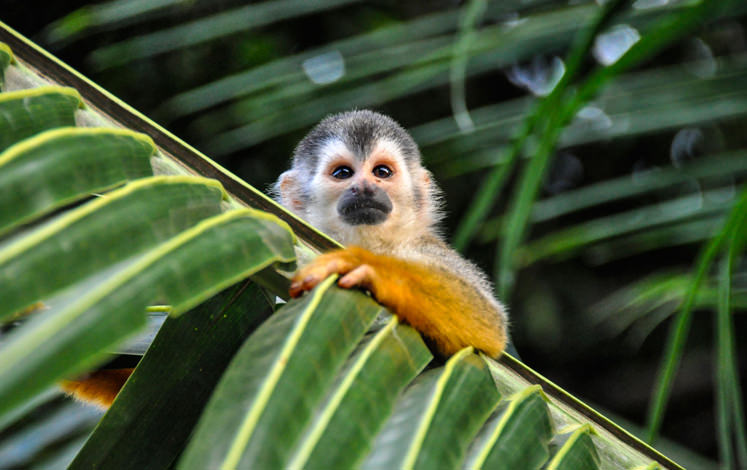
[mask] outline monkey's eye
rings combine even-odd
[[[388,167],[389,166],[383,165],[377,165],[373,170],[373,175],[377,177],[377,178],[381,178],[383,179],[391,177],[393,174],[393,170]]]
[[[352,177],[354,173],[350,167],[346,166],[338,166],[333,170],[331,174],[334,178],[339,179],[346,179]]]

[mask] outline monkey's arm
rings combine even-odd
[[[495,358],[504,350],[506,340],[506,327],[503,314],[498,306],[484,297],[477,288],[449,271],[431,267],[419,263],[372,253],[357,246],[321,255],[309,265],[299,270],[292,282],[290,291],[291,297],[298,297],[305,291],[310,290],[331,274],[341,274],[338,284],[343,288],[362,287],[370,291],[375,299],[434,342],[439,352],[448,356],[467,346],[472,346]]]

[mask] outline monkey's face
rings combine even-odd
[[[409,168],[398,146],[393,142],[381,139],[364,155],[356,154],[340,140],[330,140],[320,147],[317,156],[317,166],[303,192],[304,197],[293,200],[290,188],[298,182],[300,168],[294,168],[280,179],[280,188],[284,202],[314,225],[344,243],[365,244],[368,239],[385,235],[387,239],[409,236],[417,227],[426,221],[419,215],[424,189],[416,174],[428,175],[419,165],[416,169]]]
[[[388,192],[392,192],[402,178],[398,163],[385,149],[379,148],[370,157],[362,161],[353,157],[347,152],[341,152],[333,156],[322,167],[323,185],[328,186],[330,191],[337,200],[335,208],[341,221],[351,226],[362,225],[376,225],[384,223],[393,211],[393,204]]]
[[[433,233],[440,217],[438,191],[431,181],[429,172],[421,166],[419,152],[415,143],[406,131],[388,117],[371,111],[361,110],[333,115],[323,120],[299,143],[294,154],[292,168],[281,175],[274,188],[282,204],[318,228],[345,244],[357,244],[370,248],[377,247],[381,250],[413,238]]]
[[[329,206],[328,215],[334,210],[336,218],[340,223],[350,226],[372,226],[389,225],[395,222],[402,222],[403,213],[404,208],[412,207],[412,179],[396,145],[385,140],[381,140],[373,147],[368,155],[354,155],[342,142],[331,143],[322,149],[319,170],[315,176],[317,197]]]

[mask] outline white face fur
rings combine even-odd
[[[285,173],[280,180],[280,188],[282,203],[296,212],[310,223],[345,244],[355,244],[372,249],[381,248],[383,244],[403,242],[429,232],[433,222],[428,206],[430,177],[428,172],[418,165],[414,170],[409,169],[398,145],[390,140],[379,140],[364,160],[358,159],[342,140],[332,138],[320,146],[318,153],[318,164],[311,175],[293,174],[300,170],[295,168]],[[392,210],[382,222],[375,224],[352,225],[346,222],[338,212],[338,203],[344,192],[353,186],[365,184],[376,186],[385,192],[392,204]],[[305,185],[304,192],[308,202],[304,204],[294,203],[294,186],[300,183]],[[419,205],[416,200],[416,185],[422,197]]]

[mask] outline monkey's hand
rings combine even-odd
[[[377,301],[391,310],[407,323],[411,325],[434,343],[439,353],[448,356],[467,346],[472,346],[495,358],[505,349],[506,335],[506,326],[497,304],[485,298],[476,288],[451,272],[414,262],[372,253],[359,247],[349,248],[320,255],[310,264],[300,269],[293,278],[290,289],[290,296],[296,297],[313,288],[331,274],[339,274],[338,286],[345,288],[361,287],[369,291]]]

